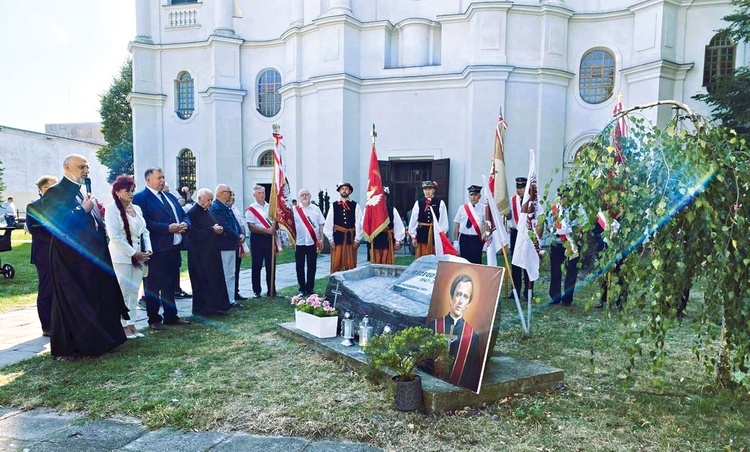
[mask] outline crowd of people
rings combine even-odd
[[[88,161],[82,156],[73,154],[64,159],[64,177],[42,176],[37,183],[40,198],[27,206],[27,226],[32,235],[31,261],[38,271],[38,312],[44,336],[50,336],[52,354],[56,359],[69,361],[84,355],[101,355],[129,339],[142,338],[132,319],[140,301],[144,301],[149,328],[156,331],[191,323],[179,317],[175,298],[191,296],[193,317],[222,316],[246,298],[239,291],[239,273],[242,257],[249,253],[252,260],[252,296],[262,298],[261,269],[266,268],[265,297],[277,298],[272,269],[280,231],[270,214],[264,186],[258,185],[252,190],[255,201],[242,212],[235,204],[236,196],[229,184],[219,183],[214,190],[202,187],[193,194],[188,187],[182,187],[178,197],[168,191],[162,168],[149,168],[144,175],[144,187],[138,191],[134,176],[120,175],[111,186],[112,204],[101,206],[91,192]],[[335,186],[340,198],[332,203],[326,216],[311,200],[310,190],[301,188],[292,207],[296,232],[295,265],[300,297],[313,294],[319,252],[327,240],[331,253],[331,273],[357,267],[357,250],[363,239],[363,207],[351,198],[355,188],[347,181]],[[417,257],[434,253],[435,234],[450,233],[445,201],[435,196],[437,184],[431,180],[422,182],[423,196],[415,201],[406,225],[396,208],[386,202],[390,225],[370,240],[368,258],[375,264],[394,264],[396,251],[409,239]],[[485,201],[481,200],[482,186],[468,186],[468,202],[460,206],[454,218],[453,239],[460,256],[479,265],[494,225]],[[547,224],[556,236],[551,248],[553,281],[550,287],[550,298],[570,305],[575,285],[577,256],[566,252],[571,245],[561,246],[570,236],[570,225],[561,223],[565,208],[556,203]],[[516,178],[517,194],[512,197],[508,222],[514,247],[518,219],[526,178]],[[187,294],[179,285],[182,251],[187,250],[187,264],[193,295]],[[521,267],[512,269],[514,287],[530,284]],[[562,290],[560,277],[563,262],[568,273]],[[388,187],[383,187],[386,201],[389,194]],[[143,300],[138,298],[143,285]]]

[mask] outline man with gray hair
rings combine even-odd
[[[265,188],[260,185],[256,185],[253,190],[253,194],[255,201],[246,209],[245,219],[251,233],[250,241],[252,264],[252,287],[255,298],[261,298],[261,271],[264,264],[266,268],[266,273],[267,295],[270,297],[277,297],[274,285],[271,280],[272,237],[276,232],[276,227],[271,221],[269,217],[269,205],[265,200]]]
[[[219,247],[221,251],[222,266],[230,304],[236,306],[235,295],[235,262],[238,248],[243,242],[245,237],[242,232],[241,228],[232,211],[228,206],[233,194],[231,187],[226,184],[220,184],[216,186],[215,195],[215,199],[211,205],[210,210],[220,226],[223,228],[223,232],[220,236],[219,241]]]
[[[300,202],[292,208],[295,224],[296,235],[295,262],[300,296],[313,294],[317,265],[317,255],[323,244],[323,227],[325,220],[318,206],[311,204],[311,195],[308,189],[304,188],[297,192]],[[305,272],[305,262],[308,266]]]

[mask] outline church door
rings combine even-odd
[[[428,161],[423,160],[415,161],[379,161],[380,170],[384,185],[390,187],[390,200],[399,212],[404,220],[408,221],[409,214],[416,200],[423,196],[421,185],[422,181],[429,180],[436,181],[438,185],[436,196],[444,200],[447,208],[449,190],[450,158]]]

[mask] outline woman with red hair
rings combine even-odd
[[[147,271],[146,263],[152,251],[149,232],[140,207],[132,203],[133,196],[136,185],[132,177],[127,175],[119,175],[112,186],[112,194],[114,202],[106,207],[105,214],[106,229],[110,240],[108,246],[112,259],[114,270],[126,304],[131,313],[131,319],[122,321],[124,331],[128,340],[144,336],[135,329],[135,314],[140,284]]]

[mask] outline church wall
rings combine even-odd
[[[243,14],[243,19],[234,18],[234,28],[236,33],[246,40],[253,41],[264,41],[277,39],[289,28],[292,21],[292,2],[297,0],[239,0],[238,3]]]
[[[3,194],[3,200],[10,196],[14,198],[14,203],[18,210],[24,211],[29,202],[38,199],[37,180],[43,175],[52,175],[60,178],[64,176],[63,161],[69,154],[81,154],[88,160],[90,168],[89,176],[92,180],[92,190],[96,198],[105,205],[112,201],[111,187],[107,181],[108,169],[97,161],[96,155],[99,145],[15,128],[0,126],[0,157],[4,171],[3,179],[7,187]]]

